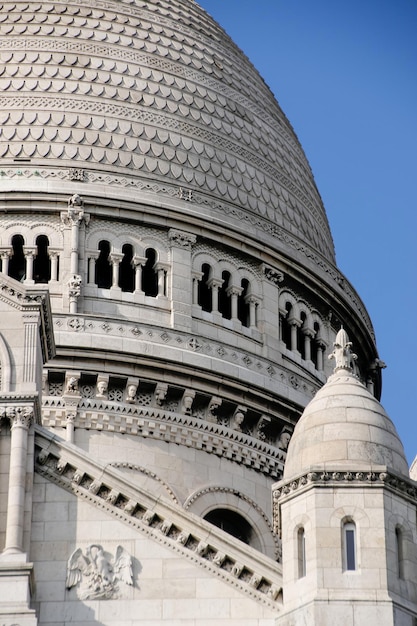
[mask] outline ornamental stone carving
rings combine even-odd
[[[172,245],[183,248],[191,250],[192,246],[196,241],[196,236],[192,234],[183,231],[172,229],[170,229],[168,235]]]
[[[78,596],[81,600],[93,600],[114,599],[122,595],[123,586],[134,586],[132,558],[123,546],[117,546],[115,558],[99,544],[90,544],[83,553],[82,547],[77,549],[71,554],[67,566],[66,589],[77,588]]]
[[[264,274],[267,280],[271,282],[276,285],[279,285],[284,279],[284,275],[281,271],[271,267],[264,265],[263,268]]]

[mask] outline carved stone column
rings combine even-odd
[[[324,354],[326,347],[326,343],[322,340],[317,340],[317,370],[319,371],[323,371],[324,365]]]
[[[120,290],[119,283],[119,269],[120,263],[123,258],[123,254],[119,253],[112,252],[109,256],[112,266],[112,289],[116,289]]]
[[[203,272],[194,271],[192,274],[193,287],[192,289],[193,295],[193,299],[192,301],[193,305],[198,305],[199,282],[203,277],[204,276]]]
[[[310,361],[311,359],[311,340],[314,338],[315,334],[314,330],[307,328],[303,328],[302,330],[304,337],[304,357],[306,361]]]
[[[259,305],[259,299],[255,296],[251,295],[247,295],[245,299],[246,301],[249,305],[249,327],[252,328],[256,328],[257,326],[257,321],[256,314],[257,308]]]
[[[10,257],[11,253],[10,250],[4,251],[6,250],[2,250],[1,252],[2,268],[2,273],[6,275],[8,275],[8,270]]]
[[[58,279],[58,252],[54,250],[49,250],[49,256],[51,263],[51,276],[50,280],[56,282]]]
[[[214,313],[218,313],[219,311],[218,300],[219,302],[219,290],[223,283],[223,279],[217,279],[213,278],[208,281],[208,286],[211,290],[212,294],[212,312]]]
[[[135,255],[132,260],[132,265],[134,269],[135,273],[135,282],[134,293],[143,293],[142,286],[142,269],[146,262],[146,258]]]
[[[293,317],[292,317],[287,321],[290,325],[291,331],[291,351],[296,352],[297,350],[297,331],[298,329],[301,325],[301,321]]]
[[[241,287],[232,286],[227,289],[227,294],[231,299],[231,320],[238,320],[238,298],[241,294],[243,290]]]
[[[90,255],[88,261],[88,284],[91,285],[95,285],[95,272],[96,262],[98,258],[99,254],[98,250],[97,252],[90,253]]]
[[[168,267],[166,264],[158,263],[155,267],[157,272],[158,280],[158,292],[157,296],[162,297],[166,296],[166,285],[167,279],[166,281],[168,271]]]
[[[28,449],[28,432],[33,420],[33,409],[30,405],[21,407],[7,407],[5,416],[9,419],[11,427],[11,441],[9,475],[8,502],[6,528],[6,537],[4,554],[18,554],[23,553],[23,537],[25,502],[27,453]]]
[[[26,262],[26,273],[25,284],[34,284],[33,275],[33,271],[34,261],[36,250],[31,248],[25,248],[24,251]]]

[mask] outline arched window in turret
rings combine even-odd
[[[105,240],[100,240],[98,247],[100,252],[98,257],[96,261],[95,270],[95,282],[99,288],[110,289],[112,282],[112,267],[109,259],[110,251],[110,243]]]
[[[346,571],[353,571],[357,569],[357,548],[356,527],[354,522],[351,521],[347,521],[343,523],[342,531],[343,563],[343,569]]]
[[[229,291],[230,282],[231,276],[228,271],[222,271],[222,278],[223,282],[219,292],[219,304],[218,308],[223,317],[227,319],[231,319],[231,299]]]
[[[248,295],[250,291],[250,282],[246,279],[242,279],[241,284],[242,291],[238,297],[238,318],[241,322],[244,327],[249,327],[250,323],[250,306],[248,300]]]
[[[302,578],[306,576],[306,548],[305,531],[303,527],[300,527],[297,532],[297,549],[298,571],[298,578]]]
[[[48,237],[44,235],[39,235],[36,240],[37,249],[33,267],[33,276],[35,283],[48,283],[51,278],[51,262],[48,251],[49,243]]]
[[[209,281],[211,274],[211,268],[209,264],[205,263],[201,266],[202,276],[198,283],[198,303],[201,307],[203,311],[210,312],[212,311],[212,290],[209,285]]]
[[[397,562],[397,570],[398,576],[401,580],[405,578],[404,571],[404,538],[402,529],[398,525],[395,529],[396,550]]]
[[[157,272],[155,267],[157,259],[156,251],[152,248],[148,248],[145,253],[146,262],[142,270],[142,290],[146,296],[156,297],[158,294],[158,277]]]
[[[135,287],[135,270],[132,263],[133,259],[133,248],[131,244],[124,244],[122,248],[123,257],[120,263],[119,268],[119,286],[123,292],[133,292]]]
[[[12,255],[9,262],[8,267],[8,275],[13,278],[21,282],[23,282],[26,276],[26,262],[23,248],[24,244],[24,238],[20,235],[14,235],[12,239]]]

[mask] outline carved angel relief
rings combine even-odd
[[[117,597],[119,590],[119,582],[129,586],[133,586],[132,559],[128,552],[120,545],[116,548],[116,556],[114,560],[100,545],[92,544],[86,548],[85,554],[80,547],[74,551],[68,560],[66,584],[67,590],[79,585],[79,596],[81,600],[108,599]]]

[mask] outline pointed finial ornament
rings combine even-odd
[[[336,336],[334,344],[333,343],[334,348],[333,352],[329,355],[329,359],[335,358],[335,365],[334,372],[335,372],[341,369],[346,369],[353,373],[355,369],[354,363],[358,356],[352,352],[351,349],[352,344],[349,340],[349,338],[345,330],[341,327]]]

